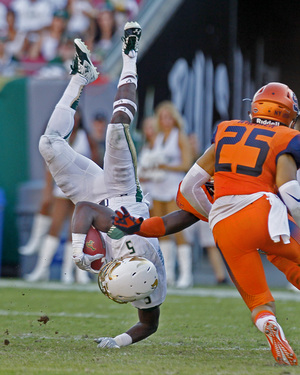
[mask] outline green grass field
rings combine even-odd
[[[141,342],[121,349],[99,349],[92,339],[102,336],[114,336],[125,331],[137,321],[136,309],[129,305],[119,305],[109,300],[94,286],[61,289],[58,283],[48,283],[49,290],[42,288],[47,284],[33,285],[17,282],[0,280],[1,303],[0,310],[1,333],[0,352],[0,374],[7,375],[85,374],[147,374],[186,374],[190,375],[197,374],[213,375],[224,374],[241,374],[262,375],[266,374],[285,375],[300,374],[300,367],[277,366],[268,347],[266,339],[251,323],[249,313],[242,300],[237,296],[234,288],[195,288],[177,295],[171,291],[162,307],[161,312],[160,327],[156,334]],[[300,299],[298,293],[286,292],[281,295],[288,296],[288,300],[278,298],[277,305],[278,320],[284,328],[285,333],[296,353],[300,358]],[[47,324],[38,320],[45,315],[49,317]]]

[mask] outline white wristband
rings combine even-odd
[[[131,344],[132,344],[132,340],[131,336],[126,333],[124,333],[119,335],[113,338],[120,347],[127,346]]]
[[[73,257],[77,257],[82,255],[86,237],[88,235],[84,234],[76,233],[72,233],[72,248],[73,252],[72,253]]]

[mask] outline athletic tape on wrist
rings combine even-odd
[[[132,338],[126,332],[115,337],[114,339],[116,342],[120,347],[127,346],[131,344],[132,344]]]
[[[84,234],[76,233],[72,233],[72,256],[75,257],[82,255],[86,237],[88,235]]]

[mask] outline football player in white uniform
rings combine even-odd
[[[124,237],[122,232],[111,224],[111,218],[115,210],[124,205],[137,216],[149,217],[148,205],[143,196],[136,173],[136,155],[133,143],[129,133],[129,126],[134,116],[136,109],[136,95],[137,81],[136,64],[141,28],[137,22],[127,22],[124,28],[124,33],[122,50],[123,66],[114,103],[114,107],[111,121],[107,128],[106,149],[103,169],[87,158],[77,153],[68,145],[67,140],[73,128],[73,119],[81,92],[84,86],[97,79],[98,73],[90,59],[90,52],[84,43],[79,39],[74,40],[76,51],[71,73],[72,77],[62,97],[56,106],[50,119],[44,135],[40,138],[39,148],[56,183],[66,195],[76,206],[73,218],[72,231],[73,259],[79,268],[91,271],[91,262],[97,259],[102,255],[89,256],[83,253],[85,239],[91,224],[99,230],[107,233],[102,233],[106,243],[106,262],[129,255],[146,258],[154,264],[158,277],[158,282],[156,287],[149,297],[132,301],[132,305],[138,309],[139,322],[126,332],[114,337],[101,337],[95,340],[99,347],[119,348],[139,341],[154,333],[158,327],[160,310],[159,306],[164,301],[166,294],[166,278],[163,258],[156,238],[143,238],[136,235]]]

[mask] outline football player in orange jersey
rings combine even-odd
[[[293,128],[299,114],[298,103],[295,93],[283,84],[274,82],[261,87],[253,97],[250,116],[251,122],[235,120],[220,123],[214,134],[212,144],[189,171],[180,185],[177,199],[179,207],[186,211],[177,211],[162,218],[155,217],[143,221],[139,218],[134,218],[125,210],[117,212],[113,223],[124,231],[138,233],[145,236],[161,236],[183,228],[193,221],[193,214],[201,218],[209,215],[209,221],[217,247],[220,249],[232,280],[251,312],[252,321],[260,331],[265,334],[275,360],[280,364],[297,365],[297,359],[282,330],[275,317],[275,302],[267,283],[258,249],[266,253],[270,261],[283,272],[291,283],[300,289],[300,189],[295,175],[300,165],[300,133]],[[212,206],[202,186],[214,175],[215,194]]]

